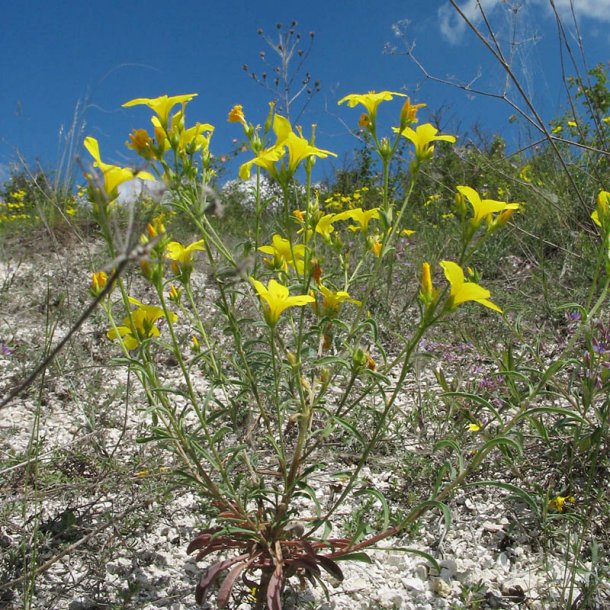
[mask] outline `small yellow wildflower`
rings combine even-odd
[[[349,107],[353,108],[359,104],[362,104],[366,109],[370,120],[373,121],[375,117],[378,105],[383,101],[388,101],[392,100],[394,96],[406,97],[406,94],[396,92],[386,91],[376,92],[372,91],[366,94],[349,94],[339,100],[338,105],[342,105],[345,101]]]
[[[172,271],[177,275],[183,272],[188,272],[192,270],[195,251],[199,251],[204,250],[204,240],[199,240],[187,246],[183,246],[180,242],[174,241],[167,244],[166,249],[166,257],[172,261]]]
[[[518,210],[521,204],[515,203],[507,203],[489,199],[481,199],[478,193],[470,187],[466,186],[456,186],[458,192],[468,200],[474,210],[474,215],[471,221],[472,226],[476,228],[480,225],[482,221],[488,219],[494,214],[508,210]]]
[[[342,303],[347,302],[360,306],[361,302],[355,299],[351,298],[348,292],[340,290],[338,291],[334,291],[321,284],[318,287],[323,296],[323,300],[322,304],[325,315],[334,315],[339,311]]]
[[[596,208],[591,215],[591,217],[595,223],[597,225],[602,228],[607,227],[610,229],[610,192],[601,190],[597,197],[597,203]]]
[[[361,208],[352,208],[354,209],[347,210],[336,215],[333,222],[344,220],[354,220],[357,224],[357,226],[350,226],[349,228],[354,231],[358,231],[367,232],[369,224],[372,219],[379,219],[379,208],[373,208],[369,210],[364,210]]]
[[[228,116],[228,122],[238,122],[244,125],[246,124],[245,116],[243,112],[243,108],[242,105],[235,105],[230,109]]]
[[[285,154],[285,150],[283,146],[276,145],[259,152],[256,157],[240,166],[239,173],[240,179],[245,181],[249,179],[253,164],[268,171],[271,176],[277,177],[277,170],[275,164]]]
[[[305,246],[301,244],[291,245],[290,241],[282,237],[278,234],[273,234],[271,245],[263,245],[257,249],[262,252],[273,256],[273,260],[266,264],[272,268],[287,271],[289,265],[293,266],[298,273],[303,273],[304,269]]]
[[[111,340],[121,338],[127,350],[135,350],[144,340],[161,335],[156,323],[157,321],[166,317],[163,309],[155,306],[145,305],[133,297],[129,297],[129,302],[137,307],[130,315],[125,317],[123,321],[123,325],[110,329],[107,333],[107,337]],[[174,323],[177,319],[176,314],[170,313],[170,321]]]
[[[574,503],[576,498],[573,496],[565,496],[557,495],[554,499],[550,500],[548,504],[548,508],[552,510],[556,510],[558,512],[563,512],[565,507],[565,502]]]
[[[120,184],[132,179],[137,176],[142,179],[155,181],[155,177],[151,174],[147,172],[135,172],[129,168],[122,168],[118,166],[107,164],[101,161],[98,141],[94,138],[89,136],[84,139],[84,146],[94,159],[93,165],[99,169],[103,174],[104,188],[105,194],[110,198],[115,198],[117,194],[116,190]]]
[[[310,295],[289,296],[289,288],[280,284],[274,279],[270,280],[267,287],[261,282],[250,276],[250,280],[252,284],[263,303],[265,318],[270,327],[274,327],[283,311],[288,308],[295,306],[303,306],[316,300]]]
[[[479,423],[471,423],[466,427],[467,431],[474,433],[479,432],[482,428],[481,424]]]
[[[409,96],[407,98],[401,110],[400,117],[400,126],[403,128],[407,126],[418,122],[417,115],[418,110],[426,106],[426,103],[415,104],[411,104]]]
[[[525,182],[530,183],[532,182],[532,166],[529,164],[525,164],[519,173],[519,178]]]
[[[158,236],[163,235],[166,231],[164,223],[164,219],[165,215],[162,213],[153,218],[147,226],[147,230],[148,238],[152,240]]]
[[[382,248],[382,242],[378,239],[380,238],[376,236],[373,240],[371,246],[371,250],[374,255],[379,258],[381,256]]]
[[[187,129],[180,130],[180,135],[178,143],[178,149],[181,151],[191,155],[200,150],[207,150],[209,147],[211,136],[214,131],[214,127],[206,122],[205,124],[197,123],[195,125]]]
[[[488,298],[491,296],[489,291],[481,286],[473,282],[466,282],[463,270],[458,264],[452,261],[445,260],[440,263],[446,277],[450,284],[450,294],[448,303],[449,309],[454,309],[459,305],[468,301],[475,301],[502,314],[502,310]]]
[[[127,148],[134,150],[143,158],[149,160],[155,158],[155,153],[153,149],[154,142],[145,129],[134,129],[130,135],[129,134],[130,141],[126,143]]]
[[[155,98],[137,98],[127,102],[122,105],[124,107],[132,107],[138,105],[145,105],[151,108],[158,117],[163,128],[167,127],[169,113],[176,104],[180,104],[184,105],[198,95],[194,93],[192,94],[181,95],[169,97],[165,95]]]
[[[437,129],[428,122],[417,127],[415,130],[407,126],[400,133],[414,144],[415,148],[415,156],[418,161],[424,161],[429,159],[433,156],[434,147],[431,143],[437,141],[446,141],[454,144],[457,140],[456,136],[450,135],[439,135]],[[400,129],[393,128],[397,133]]]

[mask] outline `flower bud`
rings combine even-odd
[[[107,275],[104,271],[100,271],[92,274],[92,278],[90,287],[90,291],[93,297],[97,297],[104,289],[107,283]]]

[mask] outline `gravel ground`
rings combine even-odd
[[[107,366],[114,348],[104,339],[102,315],[89,319],[43,379],[3,409],[0,430],[0,579],[7,583],[26,575],[33,565],[43,568],[37,578],[29,607],[78,610],[128,608],[184,610],[195,607],[194,588],[205,562],[198,564],[186,554],[186,548],[204,521],[201,498],[174,486],[164,468],[164,458],[154,448],[132,442],[146,427],[147,415],[133,407],[138,404],[139,389],[131,382],[129,408],[125,408],[125,386],[130,382],[124,369]],[[370,551],[371,564],[343,562],[344,582],[329,582],[327,594],[320,588],[287,588],[284,608],[353,610],[384,608],[434,610],[454,608],[528,608],[541,610],[557,607],[569,584],[566,562],[568,520],[551,520],[552,532],[542,532],[533,525],[527,507],[502,490],[468,488],[449,501],[454,523],[447,531],[437,513],[429,513],[407,536]],[[21,260],[13,258],[0,263],[0,397],[10,390],[45,352],[45,335],[52,334],[54,342],[64,335],[88,299],[86,265],[96,257],[94,247],[76,244],[68,254],[58,251]],[[393,468],[401,456],[387,458],[387,470],[380,459],[362,473],[362,480],[391,496],[394,510],[409,506],[408,482],[400,479],[400,469]],[[399,406],[408,415],[415,409],[414,395],[437,390],[433,373],[422,373],[413,392],[407,391]],[[334,481],[330,467],[310,480],[321,506],[330,504]],[[419,429],[402,439],[404,448],[423,461],[430,452],[430,442]],[[0,608],[24,608],[23,581],[0,591]],[[573,598],[586,589],[592,563],[581,560]],[[26,465],[28,447],[38,426],[39,466]],[[598,603],[588,608],[610,608],[610,586],[602,581],[597,588]],[[439,573],[420,555],[405,552],[404,547],[432,555],[441,564]],[[27,542],[35,526],[45,535],[36,550]],[[231,607],[245,610],[251,606],[245,596],[235,598]],[[346,517],[361,507],[357,498],[343,508]],[[474,376],[485,363],[476,362],[470,367]],[[168,365],[168,378],[177,373]]]

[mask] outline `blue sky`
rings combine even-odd
[[[463,133],[479,122],[488,133],[501,132],[514,144],[524,135],[519,122],[508,123],[513,111],[503,103],[430,81],[405,53],[406,44],[415,44],[414,54],[430,74],[496,93],[502,91],[504,76],[445,0],[334,0],[299,2],[269,0],[260,2],[187,0],[172,4],[155,0],[111,0],[101,3],[79,0],[22,0],[4,5],[0,29],[4,45],[0,60],[0,179],[20,154],[31,163],[38,159],[47,170],[55,168],[66,149],[65,137],[78,107],[85,134],[98,138],[104,160],[121,164],[134,159],[123,145],[131,129],[150,126],[147,108],[121,109],[121,103],[133,98],[198,92],[199,96],[188,106],[187,121],[211,122],[216,128],[211,147],[216,156],[228,152],[241,129],[225,121],[232,104],[242,103],[249,121],[263,122],[271,95],[242,71],[243,64],[259,74],[265,70],[258,53],[264,50],[271,61],[272,54],[256,31],[260,27],[273,39],[276,23],[288,24],[295,19],[305,42],[311,30],[316,37],[305,67],[322,87],[299,121],[305,126],[317,122],[317,145],[340,153],[333,166],[342,166],[356,144],[348,130],[357,124],[359,112],[336,104],[347,93],[388,89],[410,93],[412,100],[429,104],[421,118],[440,116],[445,131]],[[515,30],[514,63],[528,91],[548,118],[558,115],[565,100],[562,94],[556,25],[547,0],[480,0],[504,42]],[[607,30],[610,19],[610,0],[573,0],[589,66],[610,59],[610,41]],[[481,24],[475,0],[461,0],[463,11]],[[554,0],[570,26],[570,0]],[[388,123],[394,122],[401,104],[387,105]],[[407,37],[396,37],[397,26]]]

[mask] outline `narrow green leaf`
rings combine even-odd
[[[372,559],[364,552],[355,552],[353,553],[349,553],[341,556],[333,557],[333,561],[356,561],[369,564],[373,563]]]

